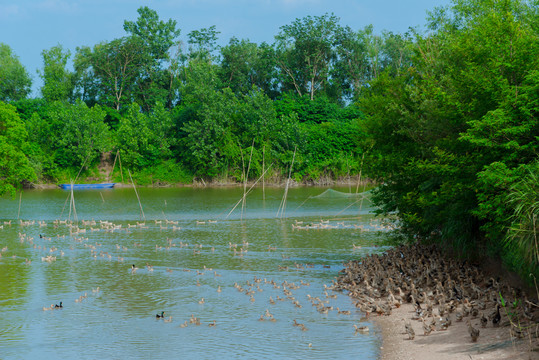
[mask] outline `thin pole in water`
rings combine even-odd
[[[284,217],[286,208],[286,203],[288,190],[292,171],[295,158],[295,154],[296,152],[297,146],[295,146],[292,161],[289,172],[289,176],[286,183],[285,190],[281,204],[277,213],[278,217],[280,212],[280,216],[281,220]]]
[[[118,158],[120,170],[121,175],[122,183],[124,183],[123,173],[121,161],[121,157],[118,149]]]
[[[246,206],[246,199],[247,181],[249,173],[252,157],[253,150],[254,146],[254,138],[252,143],[250,157],[246,174],[244,174],[244,192],[242,204],[242,214],[241,219],[243,219],[243,214],[245,210]]]
[[[265,173],[265,143],[263,146],[263,173]],[[263,201],[265,201],[265,177],[262,178],[263,184],[262,182],[263,190]]]
[[[20,195],[19,206],[18,211],[18,215],[17,219],[19,219],[20,215],[21,204],[22,200],[22,191],[21,189]]]
[[[256,185],[263,177],[266,174],[264,173],[263,172],[262,176],[257,179],[257,180],[249,189],[244,195],[235,205],[230,211],[227,215],[226,217],[227,219],[230,215],[243,200],[243,197],[246,197]],[[266,170],[266,172],[273,166],[273,162]]]
[[[137,197],[141,212],[142,216],[142,218],[143,218],[145,222],[146,220],[143,210],[140,200],[139,196],[134,183],[129,169],[128,168],[128,173],[130,177],[133,187],[134,190]]]

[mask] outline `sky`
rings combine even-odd
[[[0,42],[9,45],[33,79],[33,96],[38,96],[38,90],[42,83],[37,71],[43,67],[41,52],[59,44],[70,51],[73,58],[77,47],[94,45],[104,41],[109,41],[126,35],[123,26],[124,20],[135,21],[138,16],[137,9],[145,5],[157,12],[161,20],[177,20],[177,28],[181,29],[180,39],[185,41],[189,32],[214,25],[219,33],[219,45],[226,45],[232,37],[259,43],[263,42],[272,43],[281,26],[291,24],[295,19],[332,13],[340,18],[340,25],[359,30],[372,23],[377,34],[384,30],[400,33],[406,32],[409,27],[424,27],[428,10],[449,4],[451,0],[152,0],[0,0]]]

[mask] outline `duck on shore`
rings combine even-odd
[[[434,317],[433,308],[437,306],[440,329],[447,329],[451,324],[452,317],[458,322],[468,319],[479,318],[482,327],[489,325],[484,314],[490,309],[494,310],[489,317],[494,328],[503,324],[500,309],[500,296],[508,303],[521,299],[516,295],[521,293],[520,289],[514,289],[500,279],[496,279],[483,275],[479,268],[467,262],[454,259],[449,257],[433,245],[416,244],[409,246],[399,246],[391,249],[382,254],[371,254],[359,260],[348,261],[330,289],[338,291],[347,291],[349,296],[354,299],[356,307],[367,315],[375,311],[378,315],[389,315],[393,309],[405,302],[413,304],[415,308],[413,318],[424,322],[425,335],[434,330],[424,321],[429,317]],[[531,326],[539,320],[539,307],[529,306],[527,300],[517,302],[522,304],[526,301],[526,306],[520,305],[514,310],[520,320]],[[410,324],[406,323],[405,328],[410,340],[416,336]],[[479,337],[478,333],[469,328],[472,339]]]

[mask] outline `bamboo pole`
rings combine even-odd
[[[362,154],[362,159],[360,167],[360,171],[358,175],[358,181],[356,189],[356,194],[358,193],[361,179],[363,163],[364,159],[365,153]]]
[[[242,198],[242,206],[240,215],[240,219],[241,223],[243,220],[243,216],[245,201],[244,203],[245,195],[245,166],[242,148],[240,144],[239,149],[240,147],[240,152],[242,163],[242,178],[244,182],[244,192]]]
[[[80,175],[80,173],[81,173],[84,166],[89,156],[89,154],[85,159],[79,170],[79,171],[74,181],[78,181],[77,180]]]
[[[245,195],[247,187],[248,176],[250,171],[250,167],[252,158],[252,155],[254,147],[254,138],[252,143],[250,157],[248,165],[247,172],[245,175],[244,180],[244,192],[242,204],[242,210],[241,221],[243,217],[243,212],[245,211],[246,205],[246,197]]]
[[[289,185],[294,162],[297,148],[297,145],[294,150],[292,162],[289,171],[289,176],[286,183],[283,198],[281,202],[281,205],[277,213],[277,216],[279,216],[279,211],[281,220],[284,217],[286,208],[286,202]]]
[[[65,200],[63,208],[61,213],[60,218],[62,218],[63,214],[63,213],[65,210],[66,206],[68,202],[69,200],[70,202],[70,195],[71,197],[70,193],[69,193]]]
[[[19,206],[18,211],[18,215],[17,219],[19,220],[20,216],[20,212],[22,200],[22,191],[21,189],[20,195]]]
[[[263,173],[265,173],[265,143],[263,146]],[[263,201],[265,201],[265,178],[264,176],[262,180],[263,192]]]
[[[72,203],[72,194],[73,186],[72,186],[71,187],[71,191],[69,193],[68,199],[65,200],[69,200],[69,209],[68,220],[71,221]],[[72,179],[71,178],[70,183],[72,185]]]
[[[133,187],[134,190],[137,197],[137,198],[141,212],[143,220],[146,221],[146,219],[143,210],[138,193],[137,191],[133,180],[129,169],[128,168],[128,173],[130,177]]]
[[[113,163],[113,167],[110,173],[109,174],[108,178],[110,182],[112,180],[111,177],[114,171],[116,162],[118,157],[119,151],[118,149]]]
[[[347,154],[347,180],[349,187],[349,192],[351,195],[351,190],[350,173],[350,169],[349,158]]]
[[[336,214],[335,213],[334,217],[339,215],[346,210],[356,203],[361,201],[362,203],[364,196],[362,193],[362,198],[360,199],[358,199],[352,203]]]
[[[119,150],[118,151],[118,158],[120,169],[121,176],[122,182],[123,184],[124,182],[123,173],[121,161],[121,156]]]
[[[246,197],[260,180],[262,179],[265,174],[265,171],[249,189],[244,195]],[[230,215],[242,201],[243,200],[243,196],[235,205],[230,211],[225,218],[228,218]],[[272,167],[273,163],[266,169],[266,173]]]
[[[71,204],[70,209],[72,205],[73,210],[74,220],[75,223],[78,224],[78,220],[76,210],[74,198],[74,182],[72,179],[71,186]]]

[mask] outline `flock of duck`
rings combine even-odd
[[[435,331],[447,330],[454,322],[466,322],[471,341],[476,342],[480,337],[480,328],[506,326],[510,327],[511,335],[518,338],[529,336],[537,338],[539,331],[539,306],[518,289],[513,288],[503,281],[485,276],[476,266],[447,257],[433,246],[415,245],[393,248],[380,255],[374,254],[347,263],[332,286],[324,288],[323,295],[315,296],[307,295],[306,299],[321,315],[333,311],[340,315],[351,315],[351,311],[332,306],[329,301],[337,296],[329,290],[346,290],[355,303],[356,308],[366,314],[390,315],[394,309],[405,303],[413,304],[415,310],[410,319],[404,319],[404,331],[412,341],[416,336],[412,321],[421,322],[424,337]],[[270,306],[257,320],[275,322],[277,318],[268,310],[279,301],[287,301],[297,308],[303,307],[305,299],[296,297],[292,291],[310,285],[302,280],[300,284],[285,281],[279,282],[255,277],[242,284],[234,283],[234,288],[248,297],[250,302],[256,301],[254,295],[263,291],[263,285],[282,290],[282,295],[270,296],[265,299]],[[53,226],[65,225],[76,242],[84,243],[85,247],[89,247],[94,258],[98,256],[111,258],[110,254],[97,251],[98,243],[94,245],[87,243],[88,238],[76,237],[87,230],[65,222],[54,221]],[[91,231],[129,231],[133,228],[148,228],[144,222],[125,227],[105,221],[97,222],[82,222]],[[297,221],[292,225],[294,229],[328,229],[345,226],[342,224],[332,225],[322,221],[318,224],[305,225]],[[238,244],[229,243],[228,249],[241,258],[248,250],[250,244],[244,240],[238,249]],[[42,261],[49,262],[55,261],[57,253],[64,254],[54,247],[42,248],[50,254],[42,257]],[[192,314],[180,327],[202,324],[200,319]],[[167,322],[172,322],[172,316],[166,316],[166,311],[161,311],[154,318]],[[19,233],[20,243],[26,241],[40,249],[30,236]],[[291,325],[303,331],[309,330],[306,325],[293,319]],[[354,325],[354,333],[369,333],[369,327]],[[167,249],[176,246],[169,238],[163,247],[156,245],[156,251],[162,248]],[[62,309],[64,303],[43,307],[44,311]],[[199,255],[202,245],[194,245],[193,256]],[[310,264],[295,264],[296,270],[308,268]],[[34,225],[34,222],[20,222],[21,227]],[[129,269],[134,275],[138,269],[134,263]],[[74,301],[80,302],[87,298],[85,293]],[[218,323],[214,320],[206,325],[214,328]],[[52,239],[40,234],[40,240],[48,241]],[[146,271],[153,271],[153,267],[146,262]],[[167,221],[166,225],[173,225],[175,231],[177,223]],[[116,245],[118,250],[128,250],[125,246]],[[180,242],[179,247],[190,247],[187,243]],[[267,251],[276,251],[275,247],[268,246]],[[198,300],[199,305],[204,305],[205,298]],[[197,275],[211,269],[204,267]],[[45,223],[39,222],[39,227],[47,227]],[[123,257],[118,256],[118,262],[123,261]],[[154,222],[162,228],[161,222]],[[3,225],[11,227],[11,222]],[[288,266],[278,269],[288,270]],[[216,290],[221,293],[221,285]],[[26,258],[26,264],[32,263]],[[173,271],[167,267],[167,272]]]
[[[129,232],[149,228],[146,223],[138,222],[134,225],[117,224],[107,221],[82,220],[79,226],[67,221],[56,220],[48,224],[41,221],[37,223],[41,229],[38,239],[19,231],[19,242],[29,244],[35,249],[49,254],[41,257],[41,261],[50,263],[56,261],[58,257],[64,256],[64,252],[51,244],[57,239],[69,237],[74,241],[69,248],[79,245],[90,250],[90,255],[95,259],[99,257],[120,262],[124,261],[123,255],[114,256],[107,252],[98,250],[103,245],[96,241],[93,245],[84,234],[88,232],[93,233],[98,231],[111,232]],[[324,286],[323,293],[318,296],[307,294],[305,298],[296,295],[292,291],[311,285],[307,282],[301,281],[297,284],[286,280],[278,282],[272,279],[259,278],[255,276],[253,280],[242,283],[235,282],[233,286],[238,292],[245,294],[250,302],[255,302],[255,295],[264,292],[264,286],[283,291],[281,295],[272,294],[263,299],[257,301],[267,302],[268,309],[257,319],[261,321],[277,322],[276,316],[268,310],[278,302],[287,302],[296,309],[300,309],[304,306],[306,300],[319,314],[327,314],[332,311],[339,315],[352,315],[351,310],[342,310],[330,302],[338,297],[329,287]],[[168,250],[175,247],[182,248],[194,248],[193,256],[199,255],[202,244],[188,244],[180,241],[178,245],[171,238],[167,238],[163,246],[156,245],[156,251],[163,249]],[[228,243],[228,248],[234,257],[241,257],[248,252],[250,243],[244,240],[239,244]],[[314,267],[314,264],[305,264],[294,262],[291,266],[279,266],[279,270],[283,271],[294,270],[300,271]],[[47,236],[47,226],[51,226],[57,229],[61,227],[68,229],[69,235]],[[190,325],[201,325],[201,319],[192,313],[190,318],[181,323],[180,327],[184,328]],[[213,273],[216,278],[222,275],[205,266],[200,270],[183,269],[183,271],[195,273],[202,276],[206,272]],[[167,322],[172,322],[172,316],[165,311],[161,311],[155,315],[155,319]],[[287,319],[292,326],[304,331],[308,331],[307,325],[294,319]],[[369,327],[355,324],[353,330],[354,334],[369,334]],[[43,307],[43,311],[63,309],[64,304],[60,301],[59,304]],[[35,225],[36,221],[20,221],[18,225],[23,229]],[[135,275],[139,269],[135,263],[129,266],[130,274]],[[122,253],[130,249],[124,245],[116,244],[116,250]],[[85,293],[74,300],[78,303],[88,298],[88,293]],[[179,229],[178,222],[166,221],[165,226],[173,225],[175,230]],[[153,273],[153,266],[148,263],[140,268]],[[149,226],[158,226],[163,229],[162,221],[156,220]],[[207,323],[208,328],[217,326],[217,320]],[[268,246],[267,252],[278,251],[277,247]],[[201,298],[198,302],[199,306],[205,304],[205,299]],[[329,228],[333,226],[327,222],[320,222]],[[142,245],[135,242],[132,246],[136,248]],[[216,290],[219,294],[222,290],[220,284]],[[98,287],[91,292],[98,293],[101,289]],[[202,225],[206,222],[197,221],[196,225]],[[25,259],[26,265],[32,264],[30,260]],[[197,276],[196,286],[201,286]],[[290,259],[283,254],[283,261]],[[167,272],[172,273],[172,269],[166,268]],[[210,251],[214,252],[216,248],[212,247]],[[6,246],[3,252],[8,251]],[[215,223],[214,220],[207,223]]]
[[[411,319],[404,319],[404,329],[410,341],[416,337],[411,321],[418,321],[422,323],[424,336],[428,336],[431,332],[447,330],[453,322],[466,321],[471,342],[476,342],[480,336],[480,328],[506,326],[511,328],[508,332],[513,339],[527,337],[537,339],[539,332],[539,305],[527,297],[520,289],[511,287],[504,281],[485,276],[476,266],[444,256],[436,247],[416,244],[412,246],[402,246],[391,249],[380,255],[374,254],[361,259],[348,262],[332,288],[336,290],[346,290],[355,302],[355,306],[367,314],[390,315],[393,309],[398,308],[405,303],[413,304],[415,310]]]

